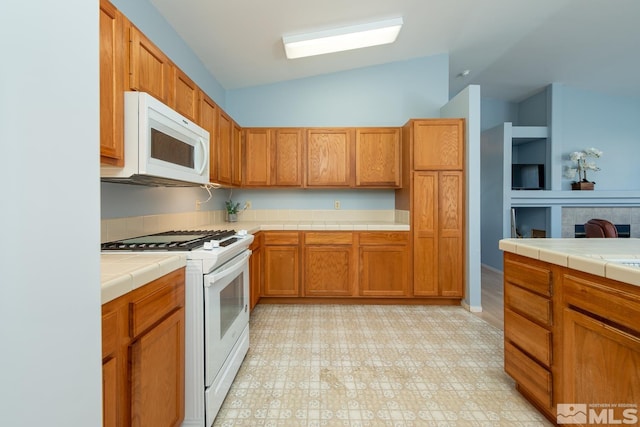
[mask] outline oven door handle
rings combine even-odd
[[[229,265],[225,266],[211,274],[207,275],[207,279],[204,283],[205,287],[211,287],[216,283],[222,280],[226,277],[236,275],[245,268],[247,261],[252,253],[250,250],[246,250],[246,251],[232,260]]]

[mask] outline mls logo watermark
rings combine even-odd
[[[557,404],[557,424],[580,424],[584,425],[591,424],[618,425],[638,425],[638,413],[637,404],[628,404],[624,403],[614,404],[595,404],[570,403],[566,404]]]

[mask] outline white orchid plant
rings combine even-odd
[[[573,152],[569,154],[569,158],[574,164],[566,167],[564,177],[571,179],[575,179],[577,174],[577,181],[588,182],[586,172],[588,170],[595,171],[599,171],[600,169],[592,158],[599,158],[602,156],[603,152],[593,147],[592,148],[588,148],[582,151]]]

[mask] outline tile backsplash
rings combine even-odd
[[[101,220],[101,242],[105,242],[148,234],[172,230],[202,227],[233,228],[230,223],[225,222],[225,211],[220,209],[215,211],[202,211],[171,214],[151,215],[109,219]],[[391,210],[247,210],[238,213],[238,222],[245,222],[286,221],[297,222],[303,221],[328,223],[333,222],[392,222],[402,224],[409,224],[409,211]]]
[[[577,224],[583,224],[593,218],[606,219],[615,224],[630,224],[631,237],[634,238],[640,237],[640,207],[562,207],[562,238],[573,238],[575,233],[574,226]]]

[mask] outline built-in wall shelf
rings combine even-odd
[[[542,139],[548,138],[548,127],[544,126],[512,126],[511,131],[512,145],[518,145]]]
[[[518,190],[510,192],[511,206],[550,206],[554,205],[567,206],[597,206],[601,205],[614,206],[640,206],[640,191],[558,191],[536,190]]]

